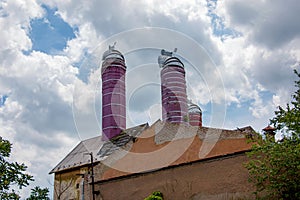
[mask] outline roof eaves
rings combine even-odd
[[[49,173],[50,174],[65,170],[67,170],[71,168],[74,168],[82,166],[89,163],[84,161],[74,162],[74,161],[71,164],[70,161],[74,160],[74,159],[77,155],[78,157],[78,153],[84,153],[89,152],[87,148],[86,147],[86,143],[95,140],[101,140],[101,136],[97,136],[92,138],[91,138],[81,141],[60,161]],[[82,151],[83,148],[84,149],[87,151]],[[65,163],[64,165],[62,164]],[[99,148],[98,146],[97,148]],[[81,151],[79,151],[80,149]]]
[[[69,152],[57,165],[48,173],[50,174],[54,173],[60,169],[59,165],[60,166],[68,157],[69,159],[69,156],[73,154],[78,147],[82,144],[82,141],[81,141],[71,150],[73,151]]]

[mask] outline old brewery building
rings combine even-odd
[[[199,106],[188,100],[186,89],[185,67],[181,60],[171,52],[163,50],[158,58],[158,63],[161,69],[161,87],[162,119],[158,119],[152,126],[147,123],[132,127],[126,127],[126,65],[124,56],[112,46],[103,54],[102,71],[102,132],[99,136],[82,141],[59,163],[49,172],[54,174],[54,200],[65,200],[122,200],[126,199],[135,200],[142,200],[155,191],[161,191],[165,200],[229,199],[237,199],[250,198],[253,188],[248,182],[248,174],[242,163],[248,161],[245,152],[250,150],[251,144],[247,143],[247,137],[253,134],[254,130],[250,126],[233,130],[206,127],[202,125],[202,112]]]

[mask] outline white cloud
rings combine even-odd
[[[61,55],[54,56],[45,54],[40,52],[30,52],[32,44],[31,40],[28,36],[30,29],[30,20],[34,18],[39,18],[43,16],[44,12],[43,8],[35,1],[2,1],[1,6],[0,29],[1,36],[0,43],[0,80],[1,86],[0,91],[1,95],[9,95],[4,105],[0,106],[0,129],[2,137],[9,140],[13,143],[13,147],[11,159],[14,161],[23,162],[29,167],[28,171],[35,176],[36,181],[31,185],[37,185],[51,187],[47,182],[48,173],[50,169],[49,166],[53,166],[53,162],[58,162],[73,145],[80,139],[76,133],[72,116],[72,99],[74,84],[76,79],[77,69],[72,66],[72,62],[68,57]],[[28,189],[21,191],[23,197],[29,194]],[[29,51],[25,55],[23,51]]]
[[[227,76],[226,72],[232,73],[229,75],[231,82],[230,87],[234,87],[237,94],[241,95],[242,99],[248,100],[252,99],[256,102],[252,105],[255,107],[260,105],[262,101],[262,97],[259,92],[262,88],[271,93],[279,94],[283,89],[287,90],[289,94],[293,91],[293,81],[295,77],[292,72],[292,68],[297,68],[295,63],[299,62],[299,47],[294,46],[294,41],[299,39],[300,29],[298,31],[299,24],[296,19],[299,14],[298,10],[300,6],[298,2],[294,1],[278,2],[258,1],[250,3],[238,0],[233,1],[219,2],[215,13],[221,16],[226,27],[229,27],[240,31],[242,35],[237,38],[229,38],[222,42],[217,44],[223,53],[223,58],[225,69],[225,77]],[[261,114],[266,112],[260,109],[260,114],[257,112],[252,113],[257,117],[261,117]],[[240,91],[237,90],[240,86]],[[225,79],[225,86],[227,81]],[[261,87],[254,87],[258,85]],[[293,9],[288,8],[293,7]]]
[[[241,36],[235,37],[227,36],[222,42],[219,37],[212,35],[212,27],[206,4],[198,1],[166,1],[162,2],[152,1],[142,2],[124,1],[112,4],[107,2],[96,2],[90,1],[83,9],[79,0],[77,3],[55,1],[55,5],[59,6],[59,11],[66,21],[73,25],[81,25],[88,22],[89,30],[93,30],[93,41],[136,27],[155,26],[170,28],[181,31],[199,42],[208,52],[211,57],[217,65],[224,82],[224,86],[208,75],[204,69],[204,76],[209,87],[209,90],[205,90],[203,86],[197,85],[193,90],[198,87],[196,94],[201,99],[200,103],[207,104],[211,99],[212,94],[218,101],[225,98],[217,91],[225,87],[227,105],[235,102],[239,106],[243,103],[253,101],[258,101],[252,105],[259,105],[263,98],[260,93],[263,88],[271,93],[276,93],[281,89],[281,85],[291,85],[293,75],[291,70],[289,71],[290,66],[294,66],[296,61],[299,60],[299,51],[292,41],[297,40],[297,28],[293,29],[292,40],[285,41],[287,37],[279,38],[275,35],[270,34],[265,26],[273,27],[271,22],[277,19],[282,11],[280,3],[276,2],[274,5],[264,1],[260,1],[250,4],[238,0],[227,2],[220,1],[216,3],[216,9],[211,12],[221,17],[219,23],[220,29],[222,22],[227,27],[231,28],[240,32]],[[290,15],[279,21],[277,29],[280,31],[283,30],[287,21],[297,14],[298,3]],[[280,40],[277,45],[284,45],[285,48],[278,50],[271,49],[275,40]],[[264,39],[263,33],[268,37],[271,35],[270,41]],[[189,81],[194,85],[193,81],[196,80],[191,76]],[[279,69],[273,70],[274,66],[279,64]],[[297,27],[294,19],[290,22]],[[295,3],[293,0],[286,3],[291,4]],[[120,10],[126,10],[127,12],[120,12]],[[292,86],[288,90],[292,92]],[[257,117],[262,115],[255,114]],[[279,44],[282,40],[283,44]]]
[[[215,65],[208,59],[206,54],[185,46],[183,41],[172,38],[161,38],[154,34],[144,38],[138,38],[145,35],[135,35],[125,43],[117,43],[117,47],[128,49],[130,44],[134,46],[133,39],[137,42],[148,40],[156,44],[166,44],[164,40],[173,40],[174,46],[165,46],[169,50],[178,46],[183,47],[178,50],[179,55],[188,55],[189,61],[197,60],[196,66],[186,65],[188,89],[191,99],[205,106],[212,102],[240,108],[249,105],[247,109],[252,116],[240,118],[239,122],[226,122],[230,128],[244,124],[251,125],[251,119],[256,127],[262,126],[271,117],[276,106],[283,105],[290,100],[290,95],[293,90],[293,81],[297,77],[293,75],[292,69],[299,68],[300,56],[299,44],[300,28],[298,23],[300,4],[295,0],[290,0],[282,2],[258,1],[250,3],[239,0],[227,1],[217,1],[216,8],[211,7],[211,12],[220,17],[217,21],[218,30],[225,28],[237,31],[241,34],[220,36],[213,35],[213,27],[206,3],[202,1],[131,1],[82,1],[78,0],[70,1],[24,1],[10,0],[1,2],[0,19],[0,95],[8,95],[6,102],[0,109],[0,128],[3,137],[12,140],[15,149],[13,155],[13,159],[23,161],[30,166],[29,170],[37,174],[37,179],[45,184],[46,171],[65,155],[79,139],[93,136],[100,133],[100,72],[99,68],[102,52],[97,48],[99,44],[108,38],[123,31],[135,28],[160,27],[181,32],[194,40],[205,49]],[[130,125],[148,120],[154,121],[153,116],[160,116],[160,111],[156,101],[160,93],[152,93],[156,86],[137,89],[136,84],[159,83],[158,67],[156,63],[157,55],[144,56],[149,51],[125,52],[128,66],[128,91],[133,94],[128,115],[131,119]],[[77,30],[75,38],[67,42],[66,48],[57,55],[49,55],[35,51],[31,52],[32,42],[29,36],[31,19],[43,17],[45,10],[41,7],[42,3],[57,8],[57,13],[68,23]],[[149,67],[157,67],[150,74]],[[146,98],[149,93],[153,98]],[[264,97],[265,92],[270,97]]]
[[[0,23],[0,27],[1,33],[0,44],[2,48],[0,52],[9,51],[28,50],[31,46],[31,40],[27,37],[27,33],[30,29],[29,22],[31,18],[40,17],[43,15],[43,11],[41,7],[34,1],[26,0],[28,1],[1,1],[1,5],[0,16],[1,14]]]
[[[65,53],[68,58],[74,63],[79,62],[84,59],[84,55],[86,52],[91,53],[92,51],[101,40],[97,35],[96,31],[92,25],[87,22],[82,24],[78,25],[78,31],[75,38],[67,42],[67,46],[64,50]]]

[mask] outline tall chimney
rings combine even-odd
[[[158,58],[158,62],[160,67],[162,68],[161,73],[161,84],[162,106],[162,117],[163,121],[174,123],[178,123],[187,122],[187,118],[188,118],[187,114],[188,112],[187,103],[186,86],[184,65],[179,58],[173,56],[173,52],[169,52],[161,49],[161,54]]]
[[[104,52],[102,59],[103,60],[102,65],[102,140],[109,140],[122,132],[122,130],[126,129],[126,105],[125,82],[125,76],[126,70],[125,61],[124,57],[119,51],[115,50],[115,45],[111,46],[110,45],[108,50]]]
[[[193,101],[189,101],[188,104],[188,117],[189,121],[188,119],[190,125],[193,126],[197,126],[202,127],[202,111],[199,106],[193,103],[191,102]]]

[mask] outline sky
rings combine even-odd
[[[79,141],[101,134],[101,58],[104,51],[116,41],[116,48],[125,56],[127,68],[126,82],[127,116],[127,128],[146,122],[151,124],[161,117],[160,94],[160,79],[157,59],[162,48],[172,52],[177,47],[176,55],[185,63],[188,97],[203,110],[203,126],[233,129],[250,125],[258,132],[269,124],[269,120],[278,106],[285,106],[291,99],[296,77],[292,70],[300,67],[300,0],[259,0],[255,1],[231,0],[226,1],[210,0],[163,1],[153,0],[142,1],[124,0],[120,1],[74,0],[70,1],[50,0],[1,0],[0,6],[0,136],[13,142],[11,160],[25,163],[36,180],[27,188],[19,192],[24,199],[35,185],[52,188],[53,176],[47,174]]]

